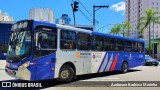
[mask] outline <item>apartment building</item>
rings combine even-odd
[[[137,29],[138,19],[143,16],[145,16],[145,14],[144,10],[145,10],[149,8],[154,8],[155,11],[160,11],[160,0],[126,0],[126,20],[128,20],[131,24],[133,28],[132,32],[131,30],[130,33],[130,38],[138,38],[139,34]],[[152,40],[154,34],[154,38],[160,38],[160,24],[155,24],[153,28],[153,23],[151,23],[151,38]],[[145,40],[148,40],[149,36],[148,37],[149,31],[150,30],[146,29],[143,34]]]

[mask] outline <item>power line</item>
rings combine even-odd
[[[78,9],[86,19],[92,23],[94,22],[88,18],[81,10],[82,9]]]
[[[79,7],[78,9],[83,16],[89,21],[92,23],[94,22],[88,18],[86,14],[85,16],[85,14]],[[71,0],[71,2],[74,2],[74,0]],[[80,0],[78,0],[78,1],[79,1]],[[82,6],[82,3],[81,4]]]
[[[87,12],[90,16],[93,16],[87,9],[81,2],[82,1],[78,0],[79,2]]]
[[[104,28],[108,26],[114,25],[116,24],[109,24],[105,25],[97,29],[98,32],[99,30]]]

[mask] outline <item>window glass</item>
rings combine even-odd
[[[137,46],[138,43],[137,42],[133,42],[132,45],[132,51],[134,52],[138,52],[138,47],[137,49],[138,44]]]
[[[115,51],[124,51],[123,40],[119,39],[117,39],[116,42]]]
[[[112,38],[105,38],[105,40],[104,40],[106,44],[114,44],[114,39]]]
[[[116,41],[116,45],[123,45],[123,40],[117,39]]]
[[[57,47],[57,37],[56,32],[57,32],[56,30],[58,29],[49,27],[43,26],[39,26],[35,28],[34,37],[34,48],[35,46],[34,51],[34,58],[36,58],[51,54],[55,52]],[[45,29],[43,28],[45,27]],[[51,31],[48,31],[49,30]]]
[[[90,35],[89,34],[85,34],[79,33],[78,36],[78,49],[81,50],[89,50],[90,48]]]
[[[76,33],[72,31],[62,30],[61,33],[61,44],[60,45],[61,49],[71,49],[69,50],[73,49],[76,49]]]
[[[97,36],[93,35],[92,38],[92,50],[96,50],[101,51],[103,50],[103,37],[99,36]]]
[[[107,51],[114,51],[115,50],[114,39],[112,38],[105,37],[104,42],[104,50]]]
[[[144,43],[138,43],[138,52],[142,53],[143,51],[144,53]]]
[[[124,43],[124,51],[127,52],[132,52],[132,42],[130,41],[125,40]]]
[[[40,34],[39,32],[38,39],[38,43],[42,49],[56,49],[56,36],[54,34],[46,32],[41,32]]]

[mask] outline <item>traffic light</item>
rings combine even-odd
[[[73,10],[74,12],[78,11],[78,6],[79,2],[75,1],[74,2],[74,6]]]

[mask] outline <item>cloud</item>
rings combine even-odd
[[[123,12],[124,14],[125,10],[125,2],[120,2],[116,4],[113,4],[111,7],[111,9],[117,12]]]

